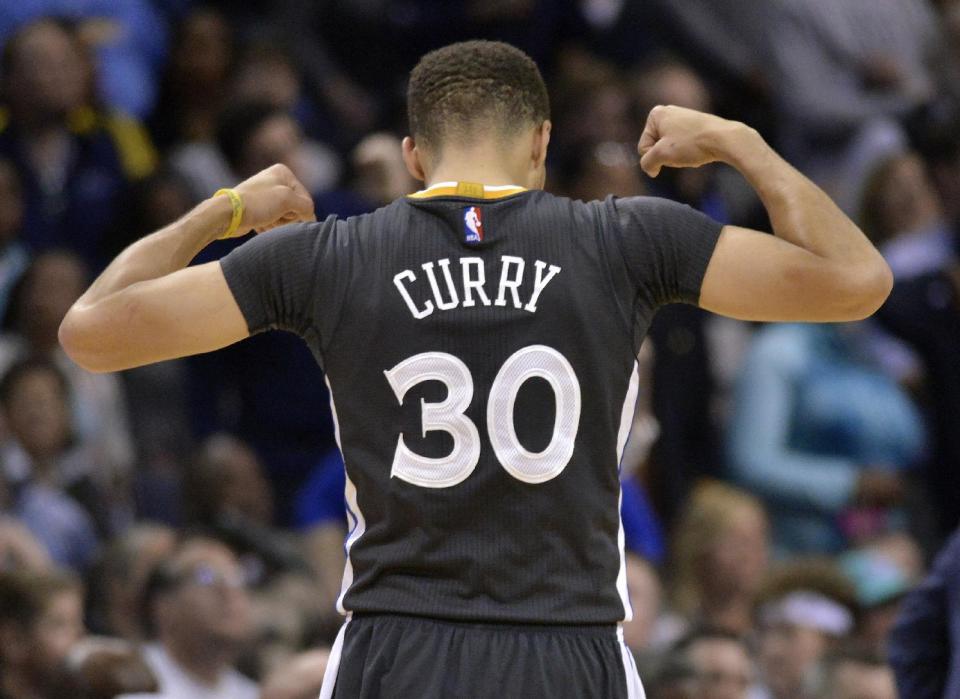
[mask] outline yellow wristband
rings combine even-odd
[[[228,188],[223,188],[216,191],[213,196],[225,195],[229,198],[232,208],[232,215],[230,223],[226,232],[219,239],[225,239],[233,237],[236,233],[240,225],[244,211],[244,204],[241,196],[235,190]]]

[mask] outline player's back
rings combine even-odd
[[[660,200],[641,198],[584,203],[530,190],[457,184],[436,186],[365,216],[301,226],[260,247],[281,258],[262,264],[274,278],[248,280],[269,292],[273,306],[258,322],[257,310],[244,309],[251,326],[287,327],[306,338],[327,372],[347,474],[348,556],[340,605],[342,611],[400,613],[458,620],[576,624],[615,622],[629,614],[620,523],[618,463],[632,418],[638,388],[635,355],[656,306],[672,300],[694,300],[719,228],[691,210]],[[238,279],[244,272],[227,257],[223,267],[241,305],[249,307]]]

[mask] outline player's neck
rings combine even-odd
[[[525,168],[511,164],[494,149],[476,149],[446,153],[435,169],[427,173],[425,185],[427,187],[443,182],[469,182],[493,186],[511,185],[529,187],[529,173]]]

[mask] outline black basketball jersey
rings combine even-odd
[[[252,333],[279,327],[303,336],[325,370],[347,474],[347,560],[339,606],[341,612],[392,612],[459,620],[574,624],[615,622],[629,617],[618,470],[639,392],[636,353],[657,307],[668,302],[697,302],[703,276],[721,226],[689,207],[651,197],[585,203],[522,188],[443,183],[363,216],[292,225],[258,236],[220,260],[225,276]]]

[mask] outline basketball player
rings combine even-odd
[[[618,467],[639,388],[634,358],[659,305],[684,301],[733,318],[769,321],[842,321],[868,317],[885,300],[892,283],[890,270],[859,229],[817,188],[777,156],[751,128],[709,115],[672,107],[654,108],[639,141],[642,168],[653,177],[664,167],[694,167],[719,160],[738,168],[757,190],[770,214],[775,236],[718,224],[688,207],[650,197],[574,202],[542,192],[551,126],[544,82],[530,58],[506,44],[478,41],[452,45],[426,55],[411,73],[408,104],[411,135],[403,141],[403,158],[426,189],[364,216],[313,222],[311,198],[286,168],[277,165],[204,202],[179,221],[133,244],[110,265],[73,307],[61,326],[61,341],[74,360],[93,371],[110,371],[217,349],[272,327],[296,332],[310,345],[329,383],[345,463],[350,532],[339,610],[348,617],[331,654],[323,697],[643,697],[643,690],[617,624],[631,615],[626,587]],[[185,267],[214,238],[285,225],[256,237],[215,263]]]

